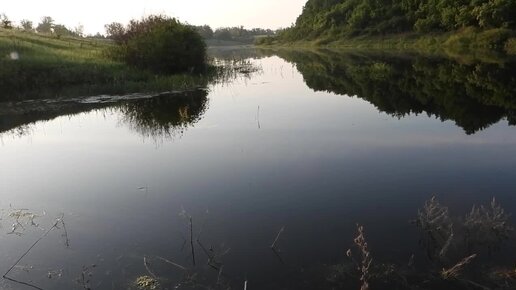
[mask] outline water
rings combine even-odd
[[[155,257],[163,257],[196,272],[195,284],[215,286],[217,280],[241,289],[247,279],[249,289],[312,289],[327,273],[327,266],[343,262],[356,234],[356,223],[364,224],[370,249],[379,261],[404,264],[414,252],[418,263],[424,264],[419,231],[412,222],[425,201],[435,195],[457,216],[466,214],[473,204],[488,204],[494,195],[507,212],[516,212],[516,128],[514,122],[516,84],[515,63],[505,60],[450,59],[409,56],[302,52],[264,51],[250,59],[260,71],[220,84],[182,94],[97,102],[74,101],[55,104],[44,101],[1,106],[0,184],[2,216],[0,234],[0,271],[5,272],[62,214],[66,229],[59,223],[10,273],[9,277],[48,289],[132,289],[137,276],[149,275],[142,258],[153,274],[162,278],[162,284],[188,286],[183,271]],[[500,265],[512,265],[515,249],[506,245],[502,254],[479,258]],[[36,214],[34,226],[26,216],[10,235],[16,209]],[[208,266],[203,247],[224,264],[222,274]],[[2,279],[1,289],[25,289],[23,285]],[[189,216],[192,220],[196,266],[192,263]],[[270,248],[280,228],[285,227],[277,242],[278,256]]]

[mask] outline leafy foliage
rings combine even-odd
[[[36,31],[39,33],[44,33],[48,34],[52,33],[52,29],[54,28],[54,20],[50,17],[48,16],[44,16],[41,21],[36,28]]]
[[[8,18],[6,14],[0,14],[0,27],[6,29],[11,29],[13,28],[12,23],[12,21]]]
[[[437,32],[450,31],[466,27],[474,27],[482,29],[497,28],[516,29],[516,2],[512,0],[309,0],[304,7],[303,11],[297,20],[295,25],[282,33],[281,38],[290,41],[304,39],[312,39],[328,37],[350,37],[360,35],[380,35],[390,33],[413,32]]]
[[[107,26],[107,31],[111,38],[114,39],[117,45],[110,55],[136,68],[147,69],[160,73],[199,72],[206,68],[206,46],[202,38],[194,28],[181,23],[176,19],[163,16],[150,16],[141,20],[133,20],[124,28],[117,24],[112,24]]]

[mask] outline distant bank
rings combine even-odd
[[[294,46],[320,46],[398,49],[433,50],[444,48],[462,51],[485,49],[494,50],[516,55],[516,1],[510,0],[491,1],[487,0],[430,0],[379,1],[373,0],[308,0],[301,14],[294,25],[281,31],[275,36],[264,37],[257,40],[257,45]]]

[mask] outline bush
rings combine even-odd
[[[112,56],[132,66],[143,69],[148,69],[155,72],[160,73],[200,72],[206,68],[206,45],[198,32],[192,27],[182,24],[176,19],[163,16],[150,16],[141,20],[132,20],[126,28],[119,31],[117,35],[113,35],[116,45],[112,52]]]
[[[505,45],[505,49],[508,54],[515,54],[516,56],[516,37],[513,37],[508,40]]]

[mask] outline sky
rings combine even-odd
[[[131,19],[153,14],[166,14],[193,25],[199,25],[208,24],[214,28],[221,27],[242,25],[247,28],[252,28],[256,27],[273,29],[290,26],[301,12],[303,6],[307,0],[134,0],[89,0],[85,1],[61,0],[1,0],[0,13],[5,13],[9,18],[17,23],[24,18],[30,20],[37,24],[43,16],[50,16],[59,24],[63,24],[72,28],[82,23],[85,33],[92,34],[99,32],[104,33],[104,24],[114,22],[126,23]]]

